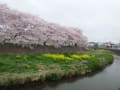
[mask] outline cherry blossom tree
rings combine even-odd
[[[32,45],[50,46],[53,46],[57,48],[67,46],[75,47],[73,46],[81,47],[85,47],[87,44],[87,37],[82,34],[81,30],[77,29],[79,28],[68,27],[62,26],[54,23],[50,23],[44,20],[39,17],[24,13],[14,10],[13,10],[9,8],[5,5],[4,4],[0,4],[0,43],[6,44],[7,43],[15,44],[20,45],[24,47],[30,47]]]

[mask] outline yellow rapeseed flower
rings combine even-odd
[[[42,56],[54,59],[59,60],[71,60],[73,59],[62,54],[56,54],[46,53],[42,55]]]
[[[16,57],[17,58],[21,58],[21,55],[17,54]]]
[[[80,60],[84,59],[88,59],[92,56],[85,54],[80,55],[82,54],[74,54],[70,56],[74,59],[76,59]]]

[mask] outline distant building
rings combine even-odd
[[[106,42],[99,44],[98,47],[101,48],[115,48],[119,47],[115,44],[111,42]]]
[[[98,48],[98,43],[96,42],[89,42],[88,45],[89,48]]]
[[[120,49],[120,43],[116,44],[115,45],[114,43],[113,48],[118,49]]]

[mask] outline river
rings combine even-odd
[[[69,79],[65,79],[60,81],[47,82],[43,84],[39,83],[32,85],[28,85],[23,87],[15,88],[14,87],[7,89],[10,90],[120,90],[120,56],[116,56],[115,54],[114,59],[114,63],[102,70],[101,71],[89,76],[81,77],[72,78],[68,80]]]

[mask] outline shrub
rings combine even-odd
[[[56,71],[52,71],[54,72],[50,72],[46,75],[46,79],[51,80],[56,80],[61,79],[64,75],[64,73],[62,72]]]

